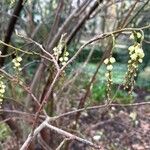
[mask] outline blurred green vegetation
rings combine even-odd
[[[112,93],[112,97],[119,103],[124,103],[124,104],[128,103],[132,103],[136,97],[137,95],[133,91],[132,96],[128,95],[128,92],[124,91],[123,89],[119,89],[119,86],[123,84],[124,82],[125,77],[125,73],[127,70],[127,65],[122,63],[116,63],[114,64],[113,73],[113,77],[112,77],[114,85],[113,84]],[[92,100],[99,102],[103,102],[105,98],[106,90],[106,84],[105,73],[106,69],[104,65],[103,64],[99,70],[99,72],[97,75],[96,80],[92,87],[92,92],[91,97],[92,95]],[[89,79],[90,78],[91,78],[96,69],[96,64],[94,63],[90,63],[83,69],[84,74],[82,74],[82,78],[84,78],[84,82],[87,83],[88,83]],[[143,80],[143,77],[140,75],[137,79],[135,87],[136,86],[137,86],[141,88],[149,88],[150,83],[148,80],[148,79]],[[79,63],[78,66],[82,66],[82,63]],[[142,73],[145,75],[142,71],[140,74]],[[86,87],[87,84],[85,84]]]
[[[113,85],[112,92],[112,98],[113,98],[115,102],[120,103],[126,104],[131,103],[134,101],[135,94],[134,96],[130,96],[127,92],[118,88],[119,87],[115,85],[114,87]],[[106,93],[106,87],[105,83],[96,83],[92,88],[92,100],[99,102],[104,102]]]
[[[10,130],[8,126],[4,123],[0,123],[0,141],[5,141],[10,134]]]

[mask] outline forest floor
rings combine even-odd
[[[82,112],[80,117],[77,131],[76,135],[77,135],[90,141],[100,146],[101,146],[100,150],[150,150],[150,109],[149,105],[138,105],[140,106],[124,107],[120,106],[115,107],[111,107],[107,112],[106,108],[102,109],[94,109],[86,112]],[[136,98],[134,102],[137,103],[145,102],[150,101],[150,91],[140,88],[135,88]],[[70,146],[68,150],[95,150],[90,147],[89,146],[79,142],[73,141]],[[19,150],[17,149],[13,149],[4,148],[1,150]],[[69,131],[69,129],[67,125],[63,128]],[[68,122],[71,122],[72,118],[68,118]],[[9,142],[12,147],[13,143],[12,141],[11,144],[9,139]],[[8,147],[8,143],[5,142],[6,147]],[[57,138],[60,138],[60,135],[58,133]]]
[[[150,150],[150,109],[149,105],[139,105],[141,106],[127,107],[111,107],[108,112],[102,113],[102,110],[92,110],[82,114],[80,118],[80,122],[79,124],[81,128],[82,126],[80,133],[83,133],[84,136],[95,143],[101,146],[101,150]],[[135,102],[138,103],[146,101],[150,101],[150,92],[143,89],[137,88],[136,87],[135,92],[137,95]],[[90,148],[82,144],[80,144],[76,142],[74,142],[72,146],[71,150],[92,150],[92,148]]]

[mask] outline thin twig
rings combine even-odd
[[[49,124],[47,123],[49,122],[45,122],[45,125],[52,130],[58,133],[59,134],[60,134],[70,139],[75,140],[76,140],[85,144],[93,147],[98,149],[101,147],[99,146],[98,146],[91,142],[85,139],[84,139],[72,134],[61,129],[56,127]]]
[[[10,113],[12,116],[12,114],[16,114],[18,117],[18,115],[28,117],[33,117],[34,119],[35,115],[36,114],[27,113],[29,112],[24,112],[17,110],[12,110],[4,109],[0,109],[0,113]],[[43,115],[38,116],[42,119],[45,119],[45,116]]]
[[[30,133],[29,135],[25,142],[24,143],[21,147],[20,150],[26,150],[31,142],[32,142],[32,139],[36,136],[38,135],[36,134],[39,134],[41,130],[45,128],[46,126],[45,122],[49,121],[49,119],[47,119],[39,125],[34,131],[32,135]]]
[[[65,138],[56,149],[57,150],[61,150],[62,146],[64,145],[66,141],[71,140],[69,138]]]
[[[83,48],[84,48],[88,45],[101,39],[107,38],[111,36],[112,36],[112,33],[114,35],[120,33],[128,31],[137,31],[145,29],[150,28],[150,24],[148,25],[143,27],[137,28],[123,28],[115,31],[109,32],[102,34],[98,35],[91,39],[81,46],[78,50],[73,56],[61,69],[62,72],[66,67],[67,65],[68,67],[68,63],[69,64],[75,60],[78,55],[79,55]]]
[[[105,104],[103,105],[93,106],[85,108],[83,108],[75,110],[68,112],[65,113],[58,116],[55,116],[55,119],[57,119],[70,115],[72,115],[78,112],[89,111],[87,110],[99,109],[104,108],[108,106],[109,105]],[[139,103],[127,104],[109,104],[110,107],[131,107],[145,105],[150,105],[150,102],[143,102]]]

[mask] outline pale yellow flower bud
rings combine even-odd
[[[132,60],[136,60],[137,59],[137,55],[135,53],[130,56]]]
[[[57,56],[59,54],[56,52],[54,52],[54,55]]]
[[[108,58],[104,60],[104,64],[108,65],[107,64],[109,63],[109,59]]]
[[[22,71],[22,68],[18,68],[19,71]]]
[[[105,77],[108,78],[109,77],[109,73],[105,73]]]
[[[62,62],[63,67],[65,64],[66,66],[66,62]]]
[[[141,58],[142,58],[146,55],[143,53],[142,53],[138,56]]]
[[[16,57],[16,60],[19,62],[23,61],[22,60],[22,58],[20,57]]]
[[[3,84],[1,85],[0,86],[1,88],[5,89],[6,87],[7,86]]]
[[[134,39],[134,37],[133,33],[132,33],[129,38],[132,39]]]
[[[68,61],[68,57],[64,57],[64,61]]]
[[[137,32],[137,38],[141,38],[142,37],[141,33]]]
[[[137,49],[136,49],[135,53],[141,58],[145,57],[144,56],[144,54],[143,49],[139,48]]]
[[[20,63],[19,62],[15,62],[14,65],[15,67],[19,67],[20,65]]]
[[[59,49],[58,54],[61,54],[63,52],[60,50]]]
[[[138,59],[138,60],[141,64],[143,61],[142,59]]]
[[[112,63],[116,62],[115,58],[113,57],[110,58],[110,63]]]
[[[13,59],[12,62],[15,63],[16,63],[16,59]]]
[[[112,65],[108,65],[107,68],[108,71],[110,71],[114,68],[113,67]]]
[[[57,48],[56,47],[52,49],[54,50],[52,51],[57,52]]]
[[[58,51],[62,51],[63,45],[59,44],[57,47]]]
[[[127,49],[131,52],[133,52],[135,49],[135,47],[133,46],[131,46]]]
[[[131,63],[131,60],[129,60],[128,63]]]
[[[133,64],[131,65],[135,68],[139,67],[135,64]]]
[[[60,57],[59,60],[61,63],[63,61],[63,57]]]
[[[65,56],[69,56],[69,52],[67,52],[66,51]]]
[[[1,89],[0,90],[1,95],[2,94],[5,93],[5,89],[3,88]]]

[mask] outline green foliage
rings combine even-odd
[[[8,127],[5,123],[1,123],[0,126],[0,141],[5,141],[8,136],[10,135],[10,131]]]
[[[92,89],[92,99],[96,100],[94,101],[102,102],[104,100],[105,96],[106,88],[105,84],[101,83],[102,84],[95,84]]]
[[[133,102],[134,100],[133,96],[129,95],[126,91],[121,90],[117,90],[115,95],[114,100],[119,103],[125,104],[129,104]],[[115,92],[115,90],[112,91]],[[134,95],[134,94],[133,93],[133,95]]]
[[[114,85],[111,92],[112,92],[112,96],[115,102],[125,104],[132,103],[134,100],[135,95],[133,92],[133,96],[129,95],[128,92],[124,91],[125,90],[117,89],[119,88],[115,85]],[[95,101],[99,102],[103,102],[105,100],[106,90],[106,85],[104,83],[100,82],[98,84],[97,82],[94,86],[93,84],[92,93],[92,99]]]
[[[101,49],[99,47],[95,47],[94,51],[89,62],[91,63],[95,63],[99,62],[100,58],[101,58],[103,53]],[[76,61],[80,62],[84,62],[87,58],[88,55],[91,50],[91,46],[90,48],[86,47],[88,48],[84,48],[81,52],[79,56],[77,57]]]

